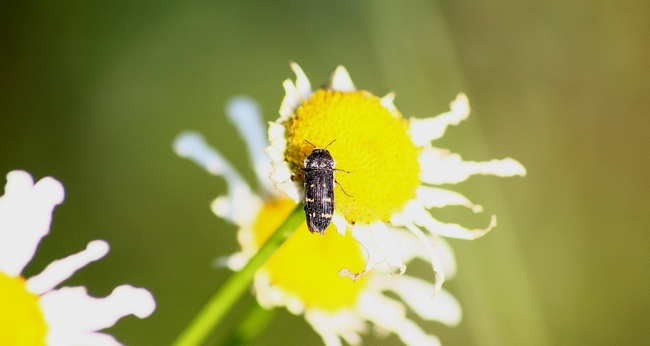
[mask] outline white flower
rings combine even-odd
[[[336,179],[352,197],[335,188],[335,210],[333,222],[339,234],[345,235],[349,228],[353,237],[363,245],[367,258],[364,268],[357,272],[344,267],[339,274],[357,280],[379,264],[386,265],[397,275],[404,273],[406,267],[399,254],[400,244],[392,228],[399,227],[408,230],[426,246],[435,273],[436,293],[440,290],[445,277],[440,261],[434,254],[438,235],[464,239],[474,239],[483,235],[496,225],[496,217],[492,216],[490,224],[484,229],[470,230],[459,225],[442,223],[431,216],[427,209],[455,205],[465,206],[479,213],[483,209],[458,193],[429,185],[453,184],[464,181],[472,174],[488,174],[502,176],[526,175],[525,168],[514,159],[493,160],[488,162],[463,161],[459,155],[432,146],[430,141],[442,137],[448,125],[456,125],[468,117],[470,109],[467,97],[461,93],[451,105],[451,110],[434,118],[405,120],[395,106],[393,92],[379,99],[367,91],[358,91],[344,67],[336,68],[324,88],[313,91],[310,82],[300,67],[293,62],[291,66],[297,76],[296,81],[286,80],[283,84],[286,94],[280,110],[280,118],[270,124],[269,133],[270,145],[266,150],[270,157],[274,168],[271,177],[277,188],[282,190],[295,201],[301,200],[304,192],[302,164],[313,148],[308,143],[322,145],[336,139],[335,143],[328,147],[339,169],[353,172],[349,174],[337,174]]]
[[[155,300],[147,290],[126,285],[119,286],[106,298],[96,298],[88,296],[85,287],[55,287],[73,275],[75,271],[105,256],[109,249],[108,243],[100,240],[91,241],[85,250],[53,262],[37,275],[25,280],[20,274],[35,253],[41,238],[48,234],[53,208],[64,200],[63,186],[53,178],[46,177],[34,184],[31,176],[25,171],[13,171],[8,174],[4,194],[0,199],[0,345],[122,345],[111,336],[97,331],[113,326],[118,319],[131,313],[143,319],[155,310]]]
[[[413,276],[390,277],[386,275],[391,269],[383,263],[377,263],[376,268],[354,282],[337,274],[343,266],[362,271],[366,262],[365,250],[349,234],[342,236],[334,232],[328,232],[323,236],[310,234],[304,222],[255,275],[254,283],[256,299],[264,308],[285,307],[294,314],[303,315],[328,346],[341,344],[342,340],[353,345],[361,344],[361,335],[367,333],[371,324],[379,333],[395,332],[406,345],[440,345],[436,337],[424,331],[406,315],[408,308],[423,320],[440,322],[449,326],[456,326],[461,320],[461,306],[451,294],[443,290],[432,299],[434,284]],[[256,174],[260,181],[259,196],[253,193],[249,185],[218,151],[208,146],[201,136],[195,133],[186,132],[178,136],[174,144],[175,151],[181,156],[193,160],[209,172],[224,177],[228,184],[229,195],[218,197],[212,204],[212,210],[219,216],[231,221],[239,227],[237,235],[242,251],[216,261],[236,271],[241,269],[271,234],[296,206],[295,202],[283,196],[282,192],[272,188],[267,177],[270,166],[268,158],[251,155]],[[231,119],[248,118],[246,122],[234,121],[249,147],[249,152],[258,153],[267,145],[256,129],[260,127],[260,111],[253,101],[243,98],[238,98],[228,103],[227,112]],[[408,231],[385,228],[402,245],[397,254],[399,263],[408,263],[415,258],[429,262],[431,257],[424,245]],[[433,251],[442,269],[449,278],[455,273],[455,262],[452,250],[442,238]],[[400,300],[387,296],[384,292],[393,292]],[[247,109],[236,115],[234,109]],[[429,242],[435,240],[433,236],[429,236]]]

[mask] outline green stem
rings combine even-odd
[[[250,310],[245,318],[229,336],[220,344],[223,346],[235,346],[246,345],[253,341],[268,325],[276,314],[278,309],[267,310],[255,302],[253,307]]]
[[[207,338],[252,282],[255,273],[273,254],[298,227],[304,221],[303,206],[301,202],[267,240],[257,252],[240,271],[234,273],[220,288],[188,326],[179,336],[172,345],[177,346],[198,346]]]

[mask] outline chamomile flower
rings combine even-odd
[[[296,81],[286,80],[283,84],[286,94],[280,109],[280,118],[270,124],[269,133],[270,145],[266,151],[271,158],[274,169],[271,177],[277,188],[282,190],[296,202],[303,198],[303,162],[313,148],[309,143],[321,146],[336,140],[328,149],[336,161],[336,167],[353,173],[336,173],[336,179],[347,193],[335,188],[335,212],[332,221],[338,233],[345,236],[350,229],[353,237],[363,245],[367,257],[362,271],[344,267],[339,274],[358,280],[379,264],[385,264],[397,275],[403,274],[406,267],[398,252],[401,243],[391,227],[405,228],[421,240],[428,249],[436,278],[436,293],[440,290],[445,277],[439,260],[434,255],[434,245],[427,236],[441,236],[465,239],[474,239],[483,235],[496,225],[495,216],[485,229],[470,230],[459,225],[442,223],[431,216],[427,209],[452,205],[465,205],[478,213],[483,209],[458,193],[432,186],[462,182],[474,174],[490,174],[504,177],[525,174],[525,168],[512,158],[483,162],[462,161],[460,155],[431,146],[431,141],[441,137],[449,125],[455,125],[469,116],[468,98],[462,93],[452,102],[450,111],[428,119],[404,119],[393,103],[395,95],[391,93],[380,98],[367,91],[357,90],[344,66],[337,67],[323,88],[314,90],[305,74],[297,64],[292,62],[291,66],[297,77]]]
[[[366,265],[366,252],[349,232],[343,236],[333,232],[326,232],[324,236],[310,234],[304,222],[257,272],[254,279],[255,295],[260,305],[266,308],[285,307],[293,314],[303,315],[328,346],[341,345],[343,340],[352,345],[362,344],[361,335],[368,332],[371,324],[379,334],[395,333],[407,345],[439,345],[439,339],[425,332],[412,320],[406,316],[408,309],[416,313],[421,319],[453,326],[461,321],[460,303],[444,289],[432,299],[431,294],[435,288],[432,283],[413,276],[390,277],[386,275],[390,269],[382,263],[377,264],[376,268],[354,281],[337,274],[343,266],[361,272]],[[228,185],[228,194],[217,198],[211,205],[214,213],[238,226],[237,237],[242,250],[217,261],[235,271],[240,270],[296,206],[296,202],[286,196],[282,191],[275,189],[268,178],[271,167],[269,158],[258,154],[268,145],[264,137],[259,109],[251,99],[237,98],[227,104],[226,111],[246,141],[259,183],[257,195],[227,160],[216,150],[210,147],[200,135],[190,132],[179,135],[174,144],[175,153],[194,161],[212,174],[224,177]],[[400,263],[408,263],[416,257],[430,262],[430,255],[417,237],[401,229],[392,229],[392,234],[402,245],[398,254]],[[455,274],[455,260],[451,248],[441,238],[433,251],[447,277]],[[401,300],[385,295],[386,291],[397,295]],[[428,241],[435,241],[430,235]]]
[[[34,184],[31,176],[23,171],[13,171],[8,174],[4,195],[0,197],[0,345],[122,345],[111,336],[97,331],[110,327],[121,317],[132,314],[144,319],[155,310],[155,303],[152,296],[147,290],[126,285],[119,286],[106,298],[95,298],[88,295],[85,286],[55,288],[79,269],[107,254],[109,247],[105,241],[97,240],[90,242],[85,250],[53,262],[39,274],[26,279],[20,275],[24,268],[34,255],[41,238],[48,234],[53,208],[64,200],[63,186],[53,178],[46,177]]]

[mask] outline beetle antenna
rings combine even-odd
[[[337,181],[335,179],[335,183],[340,187],[344,194],[346,194],[348,197],[353,198],[353,196],[349,195],[344,189],[342,185]]]
[[[317,146],[316,146],[310,142],[306,140],[303,141],[311,145],[312,147],[317,148]]]
[[[327,146],[324,147],[325,150],[328,146],[329,148],[329,144],[330,145],[336,141],[336,139],[332,140]]]

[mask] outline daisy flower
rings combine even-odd
[[[257,300],[264,308],[284,307],[294,314],[304,316],[326,345],[342,345],[342,339],[349,344],[357,345],[362,343],[361,335],[369,331],[370,324],[378,334],[383,335],[393,332],[407,345],[440,345],[436,337],[425,332],[412,320],[406,316],[409,309],[424,320],[437,321],[449,326],[456,326],[461,320],[461,308],[456,299],[444,289],[431,300],[434,284],[413,276],[388,277],[390,268],[382,263],[355,282],[338,274],[341,267],[362,272],[366,264],[367,253],[349,232],[342,236],[334,232],[325,232],[324,236],[316,236],[308,232],[307,223],[303,223],[255,274],[254,287]],[[268,177],[271,167],[268,157],[259,155],[268,144],[264,136],[259,108],[251,99],[237,98],[229,102],[226,108],[229,117],[246,140],[257,178],[259,187],[256,193],[226,159],[216,150],[210,147],[200,135],[190,132],[180,134],[173,145],[176,153],[197,163],[212,174],[224,177],[228,184],[228,194],[217,198],[210,206],[216,215],[233,223],[238,227],[237,238],[242,250],[217,260],[217,264],[226,266],[235,271],[240,270],[296,206],[296,201],[289,198],[281,191],[274,188]],[[430,262],[431,256],[416,236],[401,229],[392,229],[393,237],[402,244],[398,254],[400,263],[407,263],[416,258]],[[452,250],[443,239],[439,239],[433,252],[448,278],[455,273],[455,261]],[[385,295],[388,291],[402,300]],[[435,241],[431,235],[427,241]]]
[[[352,173],[336,173],[336,179],[349,195],[335,187],[335,211],[332,222],[340,235],[351,234],[363,247],[367,256],[364,267],[360,270],[344,267],[338,274],[357,280],[380,264],[388,266],[396,276],[403,274],[406,267],[399,254],[400,242],[393,228],[405,229],[418,238],[427,249],[435,275],[435,294],[440,290],[445,277],[441,261],[433,254],[439,236],[467,239],[475,239],[485,234],[496,225],[495,215],[485,229],[467,229],[459,225],[442,223],[431,216],[427,209],[452,205],[463,205],[478,213],[483,209],[456,192],[432,186],[462,182],[474,174],[489,174],[503,177],[526,174],[525,168],[512,158],[483,162],[463,161],[459,155],[430,145],[432,140],[442,137],[448,126],[457,124],[468,117],[470,108],[467,97],[461,93],[451,104],[449,112],[427,119],[404,119],[393,103],[395,95],[391,93],[380,98],[367,91],[357,90],[344,66],[336,68],[323,88],[313,91],[310,82],[300,67],[292,62],[291,67],[297,76],[296,81],[286,80],[283,84],[286,94],[280,109],[280,118],[270,124],[269,133],[270,145],[266,150],[272,160],[273,170],[271,177],[277,187],[295,201],[303,199],[303,161],[314,148],[308,143],[321,146],[336,140],[328,149],[336,161],[336,168]]]
[[[4,195],[0,197],[0,345],[122,345],[111,336],[97,331],[110,327],[121,317],[132,314],[144,319],[155,310],[155,303],[151,294],[145,289],[124,285],[115,288],[111,294],[104,298],[95,298],[88,295],[85,287],[67,287],[55,288],[79,269],[107,254],[109,247],[105,241],[97,240],[90,242],[84,251],[50,263],[40,274],[26,279],[20,275],[26,265],[33,257],[41,238],[48,234],[53,208],[64,200],[63,186],[53,178],[46,177],[34,184],[31,176],[25,171],[13,171],[8,174]]]

